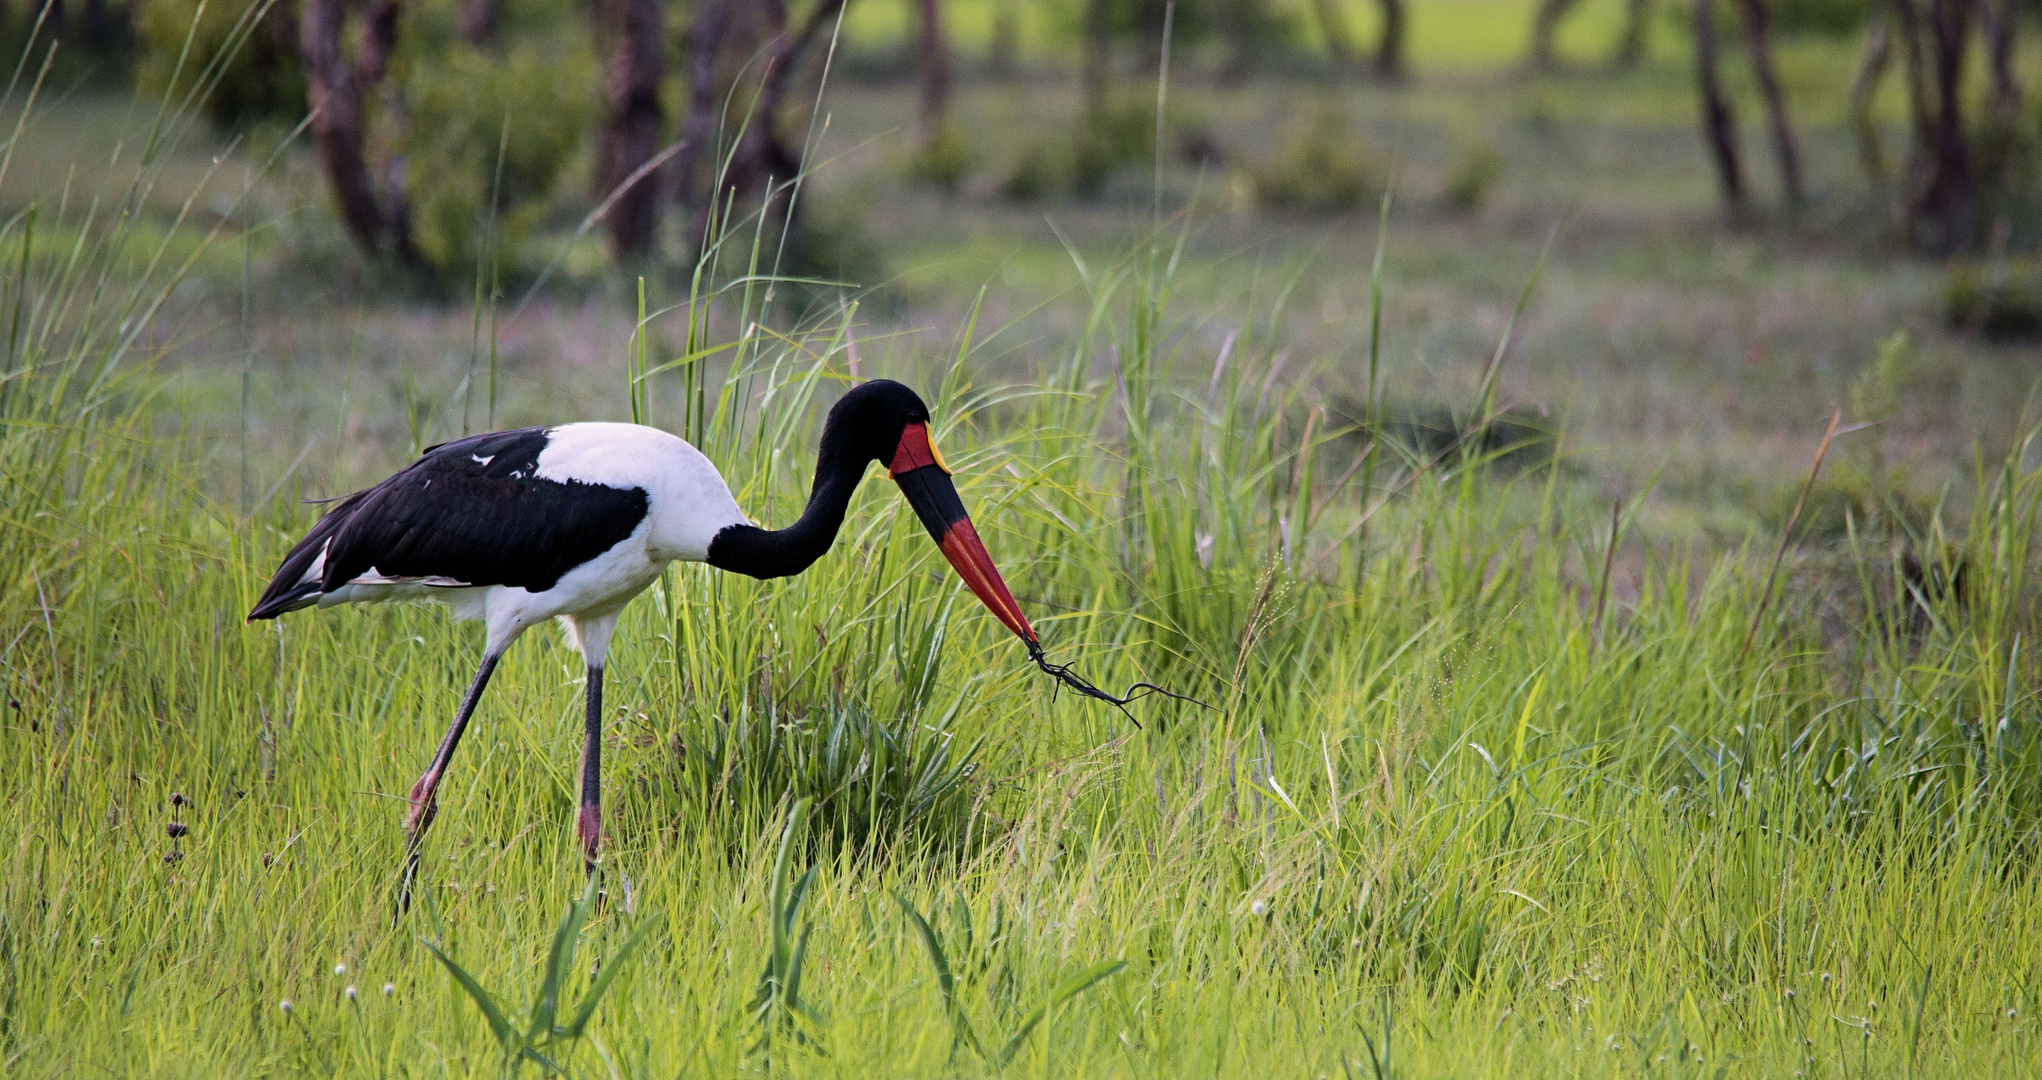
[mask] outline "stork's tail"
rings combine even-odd
[[[287,612],[314,605],[323,592],[322,584],[316,580],[297,583],[284,589],[285,581],[280,576],[246,617],[249,622],[273,619]]]
[[[264,593],[247,616],[248,622],[273,619],[287,612],[314,605],[325,591],[324,575],[327,549],[334,536],[347,521],[364,493],[357,493],[342,501],[319,520],[313,528],[287,555]]]

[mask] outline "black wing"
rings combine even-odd
[[[376,486],[343,500],[290,552],[249,619],[266,619],[300,607],[368,572],[395,579],[431,579],[471,586],[505,585],[539,591],[552,588],[563,575],[630,536],[648,512],[649,497],[643,489],[537,478],[537,460],[550,438],[543,427],[474,436],[432,447],[415,463]],[[326,558],[317,579],[307,579],[322,551]]]

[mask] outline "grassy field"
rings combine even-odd
[[[1832,116],[1811,122],[1813,171],[1829,189],[1806,222],[1728,233],[1716,223],[1669,66],[1616,85],[1451,74],[1419,90],[1339,89],[1367,143],[1403,169],[1378,276],[1376,222],[1258,215],[1174,164],[1162,229],[1136,186],[1091,203],[1006,204],[975,180],[950,197],[906,188],[897,167],[906,91],[853,85],[832,100],[843,157],[814,183],[818,214],[858,217],[884,280],[848,296],[742,286],[728,263],[700,294],[655,280],[641,321],[634,285],[589,274],[504,316],[494,365],[464,305],[402,301],[339,272],[304,160],[289,157],[240,204],[251,170],[193,135],[145,157],[147,111],[80,96],[9,145],[0,241],[0,681],[0,1074],[448,1076],[562,1069],[578,1075],[1621,1076],[2031,1076],[2041,1064],[2042,764],[2032,351],[1984,345],[1941,328],[1935,268],[1897,262],[1851,230],[1848,150]],[[961,588],[884,484],[861,493],[836,550],[808,574],[772,584],[678,567],[628,611],[608,675],[606,895],[573,922],[583,882],[572,828],[581,664],[556,636],[531,634],[501,669],[444,792],[415,908],[391,925],[403,799],[473,669],[478,634],[431,608],[336,610],[247,627],[241,617],[315,507],[438,440],[489,424],[633,416],[695,439],[764,523],[799,512],[821,411],[846,379],[882,373],[919,386],[981,533],[1052,651],[1107,687],[1149,678],[1212,704],[1139,703],[1132,716],[1059,695]],[[1316,87],[1281,84],[1244,95],[1187,85],[1181,107],[1246,156]],[[1446,415],[1466,433],[1506,405],[1560,439],[1427,447],[1353,430],[1355,420]],[[1513,164],[1492,200],[1470,214],[1435,205],[1460,140],[1480,137]],[[1067,87],[972,92],[958,106],[980,131],[1071,110]],[[1781,538],[1832,408],[1881,426],[1840,437],[1791,544]],[[107,129],[128,131],[127,155],[67,199],[68,161],[112,159]],[[639,376],[681,354],[704,311],[715,359]],[[469,973],[504,1019],[500,1031],[435,950]],[[1568,218],[1527,306],[1515,316],[1553,223]]]
[[[1536,4],[1524,0],[1422,0],[1409,6],[1408,47],[1412,61],[1430,71],[1487,70],[1522,61]],[[1584,60],[1605,56],[1619,33],[1623,16],[1622,0],[1588,0],[1566,18],[1559,40],[1563,57]],[[1013,5],[1022,49],[1044,53],[1067,48],[1074,30],[1082,25],[1082,10],[1077,4],[1062,5]],[[904,40],[914,32],[916,16],[912,0],[883,0],[851,7],[846,19],[846,34],[857,42],[892,42]],[[961,51],[984,51],[991,38],[1001,0],[962,0],[946,7],[948,33]],[[1350,32],[1363,42],[1373,42],[1380,31],[1380,9],[1370,0],[1335,0]],[[1322,36],[1306,2],[1274,4],[1308,46],[1319,47]],[[1679,19],[1662,12],[1654,28],[1663,38],[1679,32]]]

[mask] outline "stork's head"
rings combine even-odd
[[[1031,646],[1037,645],[1037,636],[1000,576],[970,520],[952,480],[950,469],[931,441],[929,409],[918,395],[905,385],[888,380],[875,380],[858,385],[838,401],[828,416],[822,439],[822,454],[826,459],[836,452],[884,464],[938,547],[966,584],[1006,626]]]

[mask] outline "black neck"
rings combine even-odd
[[[832,440],[826,437],[807,505],[797,522],[782,530],[768,530],[749,525],[733,525],[720,530],[711,541],[706,562],[713,567],[767,580],[801,573],[830,549],[843,521],[846,510],[870,460],[847,452],[833,452]]]

